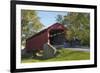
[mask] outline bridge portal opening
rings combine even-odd
[[[50,38],[49,36],[50,44],[53,45],[63,45],[65,41],[64,30],[52,30],[49,32]]]

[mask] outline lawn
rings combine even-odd
[[[89,60],[90,58],[90,52],[88,52],[76,51],[65,49],[61,49],[57,51],[60,53],[57,53],[59,54],[54,57],[49,59],[42,60],[31,58],[22,58],[22,61],[20,62],[25,63],[30,63],[34,62],[32,63],[37,62],[45,62],[58,61],[65,61],[78,60]]]

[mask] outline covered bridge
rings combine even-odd
[[[40,50],[44,48],[44,44],[49,43],[51,45],[62,45],[63,44],[65,39],[64,35],[64,31],[65,29],[63,25],[58,23],[56,23],[47,28],[34,35],[26,40],[26,50],[29,51],[36,50]]]

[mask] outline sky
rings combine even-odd
[[[55,23],[56,23],[56,19],[57,15],[63,15],[61,16],[67,15],[67,12],[58,11],[60,12],[56,11],[36,11],[39,18],[40,18],[40,22],[45,26],[46,26],[46,27],[51,25]]]

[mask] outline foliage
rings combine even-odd
[[[65,26],[67,27],[65,28],[69,29],[65,31],[67,31],[66,36],[67,40],[71,41],[72,40],[76,38],[78,38],[81,42],[82,45],[88,45],[89,47],[90,39],[90,17],[89,13],[82,13],[74,12],[70,12],[65,14],[67,15],[62,17],[63,16],[59,15],[57,17],[57,22],[59,22]]]
[[[39,17],[37,15],[36,11],[32,10],[21,10],[21,32],[22,30],[21,35],[22,42],[21,42],[24,47],[26,39],[30,37],[39,31],[43,26],[43,24],[41,24],[40,20],[39,22]]]

